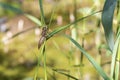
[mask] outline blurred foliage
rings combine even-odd
[[[0,80],[33,80],[33,78],[36,72],[37,61],[40,54],[37,48],[37,44],[41,34],[35,35],[35,30],[31,30],[26,33],[24,33],[14,38],[9,40],[10,41],[8,44],[4,44],[2,38],[6,36],[8,32],[0,33]],[[66,34],[71,34],[70,30],[71,31],[73,27],[71,26],[70,28],[60,33],[56,35],[47,41],[46,47],[47,63],[46,61],[47,66],[48,76],[48,80],[69,80],[69,78],[65,76],[53,71],[52,69],[60,71],[62,71],[62,73],[69,74],[73,76],[82,80],[90,79],[95,80],[100,80],[100,78],[96,71],[91,64],[85,57],[83,61],[84,64],[82,68],[80,64],[75,64],[79,62],[80,54],[79,50],[75,50],[75,46],[69,47],[72,45],[67,39],[60,35],[63,35],[63,32]],[[105,38],[103,38],[104,35],[100,20],[101,15],[100,14],[96,14],[96,15],[90,17],[79,23],[78,24],[76,28],[77,28],[77,38],[80,44],[82,43],[82,37],[84,37],[85,41],[84,43],[84,47],[95,59],[100,65],[103,64],[103,68],[108,74],[109,76],[109,64],[105,64],[111,60],[107,57],[109,57],[105,48],[98,49],[101,45],[106,47],[105,42]],[[70,17],[71,13],[72,14],[74,18],[74,0],[43,0],[43,5],[45,16],[45,20],[48,25],[49,23],[52,11],[53,10],[55,9],[55,13],[52,20],[50,27],[50,33],[55,27],[56,29],[59,25],[57,24],[57,19],[62,18],[62,24],[60,24],[60,26],[67,24],[71,22]],[[40,20],[40,15],[39,4],[38,0],[0,0],[0,2],[4,2],[15,7],[20,9],[24,12],[36,17]],[[104,0],[76,0],[77,10],[77,19],[86,16],[94,11],[97,11],[102,10],[103,6]],[[10,28],[10,31],[15,32],[19,32],[16,25],[18,25],[17,21],[18,21],[19,16],[23,16],[25,15],[15,13],[10,10],[6,10],[1,7],[0,8],[0,18],[5,17],[7,17],[7,27]],[[41,60],[39,64],[40,65],[37,76],[38,75],[37,79],[40,80],[44,80],[44,69],[43,64],[44,58],[40,57]],[[30,25],[26,25],[24,26],[29,28],[29,27],[33,25],[32,21],[27,23]],[[85,27],[85,31],[83,29],[84,25]],[[114,30],[116,30],[116,26],[115,25]],[[42,29],[38,29],[38,34],[40,30]],[[83,31],[85,33],[83,36]]]
[[[15,7],[20,8],[21,6],[20,0],[0,0],[0,4],[2,2],[6,3],[10,5],[13,5]],[[10,10],[8,10],[2,9],[0,6],[0,10],[1,14],[0,12],[0,17],[8,15],[6,16],[13,16],[17,14],[15,13],[14,13]]]

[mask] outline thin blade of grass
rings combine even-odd
[[[119,45],[120,39],[120,35],[119,35],[115,42],[115,43],[113,51],[112,59],[111,68],[111,77],[113,80],[114,76],[115,65],[117,53]]]
[[[56,7],[57,9],[57,3],[52,11],[51,17],[50,20],[48,27],[50,27],[52,21],[55,11]],[[57,0],[54,1],[57,2]]]
[[[56,72],[57,72],[70,78],[76,80],[80,80],[71,75],[63,72],[61,71],[59,71],[55,69],[52,70]]]
[[[119,44],[117,57],[117,61],[119,61],[120,63],[120,41]]]
[[[44,58],[44,68],[45,80],[49,80],[47,78],[47,72],[46,59],[46,53],[44,53],[45,44],[44,43],[43,51],[42,51],[44,55],[43,54]]]
[[[41,64],[42,57],[44,53],[44,50],[45,42],[40,49],[41,50],[38,50],[39,53],[37,57],[36,55],[37,59],[37,62],[38,60],[37,64],[34,77],[34,80],[37,80],[39,69],[40,65],[41,66],[40,62]]]
[[[5,40],[9,40],[14,38],[17,37],[17,36],[29,31],[36,28],[37,27],[39,26],[34,26],[36,27],[32,27],[21,31],[15,34],[9,38]]]
[[[45,23],[45,18],[43,9],[43,5],[42,0],[39,0],[40,11],[41,19],[43,25],[47,25]]]
[[[58,28],[53,31],[47,35],[47,40],[53,36],[54,35],[63,30],[64,30],[72,25],[77,23],[93,15],[97,13],[101,12],[101,10],[99,11],[97,11],[87,16],[81,18],[69,24]]]
[[[115,8],[117,1],[118,0],[106,0],[104,6],[102,14],[102,22],[104,29],[106,40],[110,50],[112,52],[114,45],[114,38],[112,26],[113,17]]]
[[[119,45],[117,53],[117,58],[115,70],[115,80],[118,80],[119,78],[120,71],[119,73],[120,67],[120,43],[119,41]]]
[[[88,59],[98,72],[104,79],[105,80],[111,80],[109,78],[100,66],[101,65],[97,64],[95,60],[81,47],[83,46],[79,46],[81,45],[69,36],[65,36],[72,42],[73,42],[74,45],[78,48],[79,48],[79,49],[84,55],[84,57],[85,55],[87,59]]]
[[[46,40],[41,47],[39,51],[38,61],[36,71],[34,76],[34,80],[37,80],[38,73],[40,65],[40,62],[43,54],[44,57],[44,70],[45,68],[44,72],[45,76],[45,80],[47,80],[47,72],[46,59],[45,48]]]
[[[115,80],[119,80],[119,69],[120,65],[119,61],[116,61],[115,74]]]
[[[120,26],[118,26],[117,31],[117,38],[120,34]]]
[[[120,61],[120,42],[119,40],[119,44],[117,57],[117,61]],[[120,35],[120,28],[119,26],[117,33],[117,39]]]

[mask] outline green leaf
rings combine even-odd
[[[117,1],[118,0],[106,0],[104,6],[102,14],[102,22],[104,29],[106,40],[110,50],[112,51],[114,46],[114,39],[112,25],[113,17],[115,8]]]
[[[78,48],[79,48],[79,49],[83,54],[84,55],[85,55],[87,59],[88,59],[98,72],[104,79],[105,80],[111,80],[109,78],[100,66],[100,65],[96,63],[96,61],[88,54],[90,53],[88,53],[83,49],[81,45],[69,36],[65,36],[70,40],[71,40],[71,43],[72,41],[74,45]]]
[[[52,36],[63,30],[64,30],[72,25],[77,23],[93,15],[102,11],[97,11],[93,13],[91,13],[91,14],[81,18],[69,24],[58,28],[53,31],[47,35],[47,39],[51,38]]]
[[[24,15],[35,23],[40,26],[42,26],[42,25],[39,19],[31,15],[27,14]]]
[[[13,6],[6,3],[0,2],[0,6],[5,9],[10,10],[12,11],[20,14],[24,12],[20,9]]]

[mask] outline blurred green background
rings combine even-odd
[[[0,80],[33,80],[34,76],[35,75],[37,71],[36,70],[38,62],[38,56],[40,55],[40,51],[37,48],[38,41],[40,37],[41,29],[40,27],[36,27],[34,26],[38,26],[34,22],[29,19],[24,15],[23,14],[19,14],[10,10],[8,10],[4,9],[6,8],[0,7]],[[88,60],[84,57],[83,58],[83,65],[81,65],[81,55],[78,49],[77,49],[71,44],[69,40],[62,36],[64,34],[62,33],[71,35],[75,33],[72,26],[70,28],[56,35],[47,41],[46,46],[46,50],[45,54],[48,56],[46,57],[47,63],[46,61],[47,68],[48,80],[72,80],[64,75],[53,71],[52,69],[56,69],[61,71],[67,74],[69,74],[81,80],[101,80],[101,78]],[[78,19],[84,16],[86,16],[92,13],[92,12],[102,10],[104,4],[104,0],[43,0],[43,7],[45,15],[45,20],[48,26],[49,23],[53,9],[55,12],[53,15],[51,24],[49,32],[50,32],[56,28],[70,23],[71,22],[75,21],[75,19]],[[101,17],[101,13],[99,13],[92,16],[80,22],[75,26],[77,26],[76,30],[77,36],[75,38],[81,45],[84,44],[84,48],[88,51],[103,68],[108,74],[109,75],[110,64],[109,53],[105,48],[105,41],[104,34],[100,19]],[[39,1],[37,0],[0,0],[0,3],[5,3],[13,6],[20,9],[24,12],[36,17],[40,20],[40,16]],[[44,75],[43,58],[41,55],[40,60],[40,66],[37,74],[38,78],[37,80],[44,80]],[[9,40],[6,40],[11,37],[15,34],[25,30],[27,30],[26,32],[19,35]],[[116,26],[116,20],[114,20],[114,25]],[[35,27],[35,28],[28,30],[26,29],[33,28],[31,27]],[[117,28],[115,26],[114,29],[114,33],[116,29]],[[99,50],[99,46],[103,46],[100,48]]]

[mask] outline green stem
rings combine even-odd
[[[44,55],[44,70],[45,76],[45,80],[47,80],[47,73],[46,60],[46,53],[44,52],[45,48],[45,42],[47,41],[45,41],[42,48],[42,52]]]
[[[39,0],[40,12],[41,16],[41,20],[44,26],[45,24],[46,26],[45,22],[45,18],[43,9],[43,5],[42,0]]]
[[[41,51],[38,56],[38,61],[35,74],[34,79],[35,80],[37,80],[37,76],[39,69],[40,62],[41,58],[41,54],[42,56]]]

